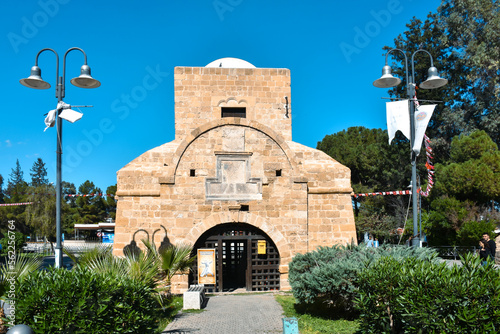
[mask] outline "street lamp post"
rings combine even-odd
[[[71,79],[71,83],[75,86],[82,88],[96,88],[100,86],[100,82],[91,77],[90,67],[87,64],[87,58],[86,53],[80,48],[74,47],[67,50],[63,58],[63,76],[59,77],[59,56],[53,49],[47,48],[40,50],[36,56],[35,64],[31,69],[31,75],[27,78],[19,80],[21,84],[27,87],[37,89],[47,89],[52,86],[41,78],[41,70],[38,66],[38,59],[41,53],[45,51],[52,51],[56,56],[56,96],[58,103],[62,102],[65,95],[65,81],[66,57],[72,50],[77,50],[83,53],[84,57],[84,64],[81,68],[81,73],[79,77]],[[61,111],[58,109],[56,113],[57,145],[56,154],[57,154],[56,177],[56,238],[55,261],[55,268],[62,268],[62,249],[61,212],[62,190],[61,174],[62,146],[62,120],[59,115]]]
[[[416,161],[418,153],[414,151],[415,133],[415,103],[416,99],[415,94],[416,90],[414,66],[414,57],[419,52],[425,52],[430,58],[431,66],[428,70],[428,76],[427,80],[420,84],[418,88],[427,89],[433,89],[441,87],[447,84],[448,80],[439,77],[436,67],[434,67],[432,55],[427,50],[419,49],[413,53],[411,59],[411,77],[409,74],[408,63],[408,59],[405,52],[400,49],[395,48],[388,51],[385,57],[385,65],[383,68],[381,77],[373,82],[373,86],[380,88],[389,88],[397,86],[401,83],[401,79],[392,76],[391,72],[391,68],[388,64],[388,57],[391,52],[398,51],[404,55],[405,61],[405,68],[410,118],[410,138],[411,154],[412,176],[411,182],[412,186],[412,199],[413,221],[413,231],[412,246],[420,247],[420,238],[418,226],[418,189],[417,184]]]

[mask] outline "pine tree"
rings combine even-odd
[[[12,169],[11,175],[10,173],[7,187],[6,192],[7,196],[12,200],[19,198],[23,195],[23,191],[25,191],[28,185],[24,180],[23,175],[24,177],[24,173],[22,170],[20,165],[19,160],[16,160],[16,167]]]
[[[31,186],[36,187],[40,186],[41,185],[46,185],[50,182],[49,181],[47,177],[47,170],[45,166],[45,164],[41,158],[38,158],[34,163],[32,167],[30,175],[31,175]]]
[[[14,203],[27,202],[29,197],[28,193],[29,189],[28,185],[23,178],[24,173],[23,172],[18,159],[16,162],[16,167],[12,169],[12,172],[9,177],[7,188],[5,192],[5,201],[8,203]],[[15,220],[16,229],[20,232],[27,234],[29,230],[26,225],[25,213],[26,207],[25,205],[9,206],[5,210],[5,218],[8,220]]]
[[[78,207],[79,215],[78,221],[74,222],[81,224],[95,224],[103,221],[106,216],[106,207],[105,202],[100,194],[103,193],[101,189],[95,186],[93,182],[88,180],[79,186],[78,191],[80,195],[88,195],[86,196],[81,196],[77,197],[76,202]]]

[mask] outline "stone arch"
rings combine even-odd
[[[244,118],[227,117],[227,118],[220,119],[208,122],[192,131],[179,145],[173,155],[168,174],[163,174],[163,176],[173,181],[175,180],[169,178],[175,178],[175,174],[181,159],[183,155],[191,144],[201,135],[213,129],[228,125],[240,126],[250,128],[262,132],[273,140],[280,148],[284,153],[290,164],[292,171],[294,177],[300,176],[298,161],[294,151],[289,146],[283,137],[273,130],[259,122],[248,120]]]
[[[204,232],[215,226],[226,223],[246,223],[260,229],[270,237],[278,249],[281,259],[290,259],[292,255],[283,234],[273,225],[268,223],[265,219],[258,215],[243,211],[228,211],[226,212],[220,212],[214,213],[206,218],[201,222],[194,226],[187,234],[182,242],[194,245]]]

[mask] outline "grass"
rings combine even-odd
[[[183,299],[181,295],[177,296],[173,296],[169,306],[166,306],[164,311],[162,312],[162,316],[159,320],[157,329],[154,333],[159,334],[163,332],[167,326],[173,319],[176,314],[182,309],[183,303]]]
[[[298,320],[300,334],[327,334],[325,333],[334,334],[354,334],[358,332],[359,326],[358,321],[340,320],[334,320],[326,319],[305,313],[298,313],[295,307],[295,298],[291,295],[276,295],[276,300],[281,304],[285,317],[296,317]]]

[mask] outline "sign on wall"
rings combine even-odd
[[[258,255],[265,255],[266,253],[266,240],[258,240],[258,245],[257,243],[258,249]]]
[[[215,249],[197,249],[198,269],[198,284],[211,284],[215,285],[216,283]]]

